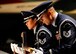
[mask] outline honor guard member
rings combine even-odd
[[[75,20],[71,17],[67,15],[60,13],[58,13],[55,9],[53,5],[56,4],[51,2],[47,1],[49,2],[45,2],[39,5],[33,9],[31,11],[35,13],[40,20],[42,22],[46,25],[48,26],[46,27],[50,27],[49,31],[51,29],[52,30],[52,34],[56,37],[59,44],[58,43],[58,47],[54,48],[52,48],[52,52],[57,52],[54,54],[58,54],[56,53],[61,54],[71,54],[73,50],[72,47],[75,49],[76,49],[76,45],[74,45],[76,42],[76,20]]]
[[[21,13],[23,17],[24,21],[24,25],[27,26],[27,27],[29,30],[32,30],[33,29],[34,30],[37,25],[37,18],[36,15],[33,12],[30,11],[23,11]],[[27,48],[25,48],[25,46],[24,46],[24,49],[25,51],[28,50],[30,54],[43,54],[43,51],[42,51],[43,50],[42,48],[36,49],[36,48],[32,48],[33,47],[27,46]],[[19,47],[18,44],[11,44],[11,48],[13,52],[19,53],[18,54],[26,54],[26,53],[23,53],[23,49]],[[30,52],[30,49],[32,49],[32,52]],[[33,37],[35,37],[34,35]],[[26,45],[26,44],[23,44]],[[35,39],[36,40],[36,38]],[[34,40],[34,39],[33,39]],[[24,42],[25,43],[25,42]],[[29,48],[29,49],[28,48]]]
[[[43,54],[51,54],[52,53],[50,47],[51,49],[51,45],[52,39],[51,40],[52,35],[48,29],[44,26],[39,23],[38,22],[38,18],[34,13],[30,11],[31,12],[27,11],[23,11],[21,12],[24,17],[24,22],[26,26],[27,26],[29,30],[32,30],[33,29],[35,37],[35,43],[34,44],[36,49],[40,49],[40,52]],[[39,54],[41,53],[36,52]]]

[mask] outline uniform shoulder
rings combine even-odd
[[[52,36],[51,32],[44,26],[42,26],[44,25],[40,26],[38,32],[37,30],[37,34],[40,33],[46,33],[47,35],[47,33],[51,36]]]

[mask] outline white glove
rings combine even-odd
[[[50,54],[52,54],[52,49],[49,49]]]
[[[43,51],[39,50],[34,48],[34,51],[30,54],[43,54]]]
[[[20,54],[24,54],[23,51],[23,49],[19,47],[18,48],[18,44],[15,44],[11,43],[10,46],[11,44],[11,49],[12,51],[17,53]]]
[[[40,46],[39,49],[39,50],[43,52],[43,50]]]

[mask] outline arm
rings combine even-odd
[[[44,52],[42,53],[46,54],[50,54],[49,50],[50,51],[52,50],[50,50],[52,46],[52,34],[48,29],[43,26],[38,30],[38,31],[36,35],[37,45],[36,43],[37,47],[37,48],[42,47]]]
[[[75,25],[71,22],[70,21],[66,21],[61,25],[60,32],[61,36],[60,45],[60,52],[68,52],[66,53],[70,52],[71,48],[75,41],[76,31]]]

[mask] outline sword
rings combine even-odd
[[[24,32],[22,32],[21,35],[22,40],[22,44],[23,54],[26,54],[24,47]]]

